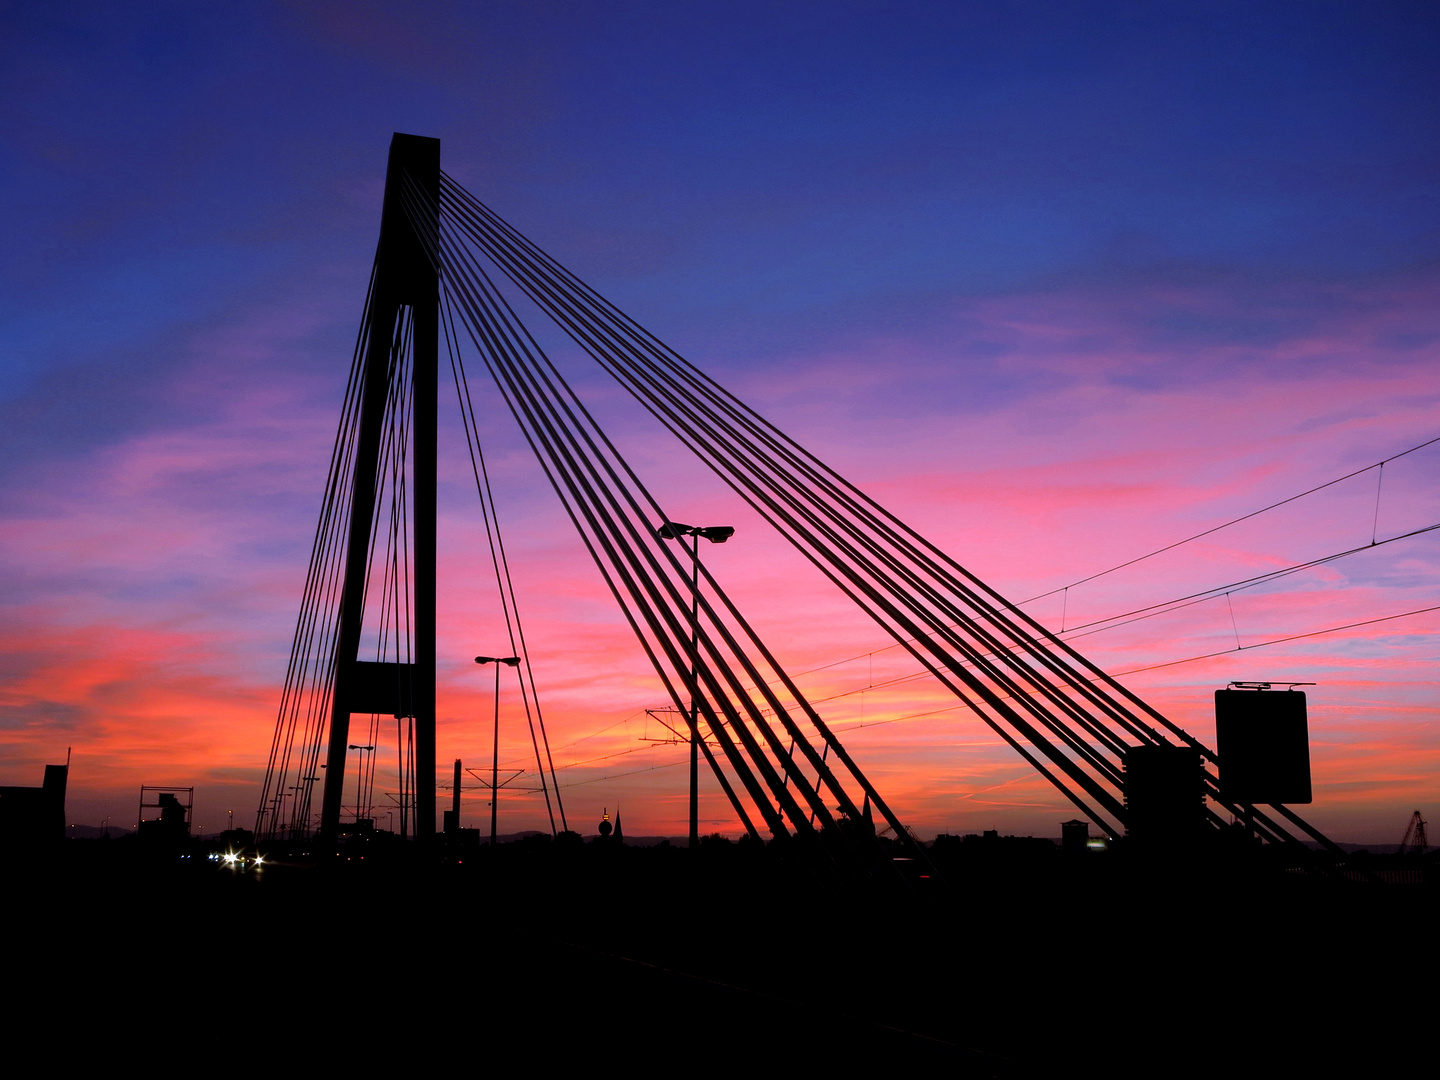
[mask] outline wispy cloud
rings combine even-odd
[[[1190,340],[1178,347],[1143,317],[1148,304],[1060,292],[965,304],[906,339],[893,330],[841,353],[773,357],[765,375],[741,371],[739,390],[1015,600],[1058,586],[1402,447],[1404,433],[1440,430],[1431,353],[1407,343],[1386,350],[1376,327],[1425,323],[1427,291],[1414,289],[1359,300],[1265,342]],[[165,390],[202,415],[95,449],[78,462],[36,465],[12,490],[0,528],[8,609],[1,716],[10,779],[78,745],[76,785],[121,803],[139,782],[214,775],[228,803],[263,766],[336,408],[303,369],[287,376],[282,354],[309,331],[282,319],[198,332]],[[998,827],[1045,832],[1066,807],[963,710],[886,723],[955,704],[927,681],[856,692],[910,672],[907,661],[713,482],[697,508],[694,470],[655,436],[625,433],[631,452],[668,504],[740,523],[736,542],[712,553],[716,569],[794,671],[883,650],[800,679],[904,814],[928,830]],[[558,762],[580,815],[631,791],[629,814],[648,831],[681,831],[683,775],[662,766],[681,750],[641,741],[645,708],[663,705],[659,686],[532,466],[496,429],[496,476]],[[1421,796],[1440,754],[1428,717],[1435,685],[1424,655],[1440,621],[1419,619],[1133,677],[1132,684],[1203,735],[1209,690],[1233,677],[1314,678],[1318,812],[1344,831]],[[1127,670],[1417,607],[1440,592],[1433,540],[1422,539],[1080,640],[1109,670]],[[1073,625],[1359,543],[1375,519],[1370,478],[1034,605],[1038,618]],[[499,629],[478,523],[462,466],[446,465],[441,725],[442,756],[484,757],[490,690],[467,663]],[[1386,522],[1417,521],[1434,510],[1433,455],[1392,468]],[[525,762],[531,753],[512,694],[503,699],[506,761]],[[1306,358],[1358,351],[1368,341],[1367,370]],[[1005,341],[1003,355],[979,363],[968,356],[973,340]],[[962,391],[973,378],[1001,387],[977,406]],[[947,343],[942,330],[959,323],[967,335]],[[533,825],[539,804],[517,811]]]

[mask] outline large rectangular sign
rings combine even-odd
[[[351,661],[347,666],[341,684],[344,688],[346,710],[351,713],[390,715],[399,717],[414,716],[412,680],[414,665],[388,662]]]
[[[1281,691],[1225,689],[1215,691],[1217,753],[1219,757],[1219,778],[1222,795],[1233,801],[1248,804],[1291,804],[1312,802],[1306,696],[1303,691]]]

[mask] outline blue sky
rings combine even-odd
[[[1436,386],[1440,236],[1440,13],[1433,4],[1329,3],[49,4],[0,4],[0,326],[0,491],[10,625],[28,642],[68,632],[220,635],[184,675],[220,698],[251,686],[262,742],[271,654],[284,651],[329,438],[375,240],[386,150],[392,130],[440,136],[447,171],[661,336],[964,551],[1008,588],[1050,585],[1422,440],[1440,427]],[[82,692],[37,697],[31,681],[66,671],[58,643],[32,664],[14,659],[7,706],[38,717],[46,700],[82,725],[104,711]],[[1411,583],[1367,601],[1381,615],[1437,587],[1427,548],[1374,578]],[[1261,559],[1320,529],[1301,522],[1259,539],[1237,559]],[[1398,518],[1420,520],[1432,504],[1429,466],[1418,466]],[[17,735],[7,761],[45,757],[43,724]],[[1396,700],[1434,703],[1433,687],[1411,672]],[[530,521],[529,480],[516,471],[515,512]],[[1424,735],[1425,775],[1440,769],[1440,740]],[[971,505],[948,516],[936,491]],[[1204,559],[1172,580],[1209,573]],[[1433,635],[1404,646],[1433,654]]]

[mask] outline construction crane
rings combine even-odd
[[[1398,851],[1400,855],[1409,854],[1421,855],[1427,851],[1426,823],[1419,810],[1415,810],[1408,824]]]

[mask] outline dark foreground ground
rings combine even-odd
[[[396,856],[321,862],[276,854],[260,871],[233,872],[203,861],[147,856],[131,841],[70,842],[59,856],[6,865],[8,1028],[21,1042],[38,1041],[60,1062],[137,1067],[157,1076],[198,1068],[354,1073],[445,1069],[686,1075],[731,1072],[915,1073],[983,1077],[1078,1075],[1177,1076],[1426,1075],[1435,1003],[1435,886],[1390,886],[1304,876],[1254,864],[1166,865],[1110,856],[959,860],[947,867],[947,884],[852,881],[758,850],[716,846],[700,851],[511,845],[447,863]]]

